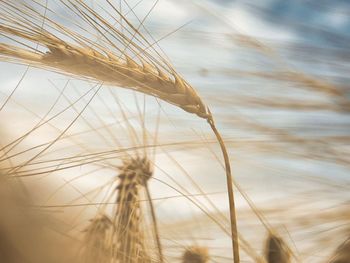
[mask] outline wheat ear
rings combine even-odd
[[[334,254],[330,260],[327,262],[332,263],[346,263],[350,262],[350,237],[349,237],[337,248]]]
[[[87,38],[66,28],[62,25],[45,17],[26,4],[18,4],[0,0],[0,33],[10,39],[15,39],[16,43],[26,47],[21,47],[0,43],[0,59],[7,61],[13,61],[64,73],[79,78],[94,80],[113,85],[135,90],[161,99],[207,120],[219,143],[222,151],[225,163],[230,212],[231,230],[234,263],[239,263],[239,250],[232,176],[228,154],[223,140],[215,125],[213,117],[209,109],[203,102],[195,90],[175,71],[171,65],[162,58],[157,59],[146,49],[152,46],[138,30],[113,6],[109,0],[105,0],[121,18],[132,33],[130,38],[124,33],[128,30],[121,31],[104,19],[81,0],[60,0],[64,5],[74,11],[82,19],[103,35],[104,43],[108,44],[110,48],[106,48],[91,41]],[[119,44],[123,45],[124,49],[118,48],[104,32],[111,32]],[[47,52],[39,51],[27,45],[28,41],[47,49]],[[43,29],[39,24],[40,19],[44,19],[47,26],[51,31]],[[147,46],[143,49],[135,42],[136,38],[145,42]],[[58,32],[70,41],[58,37],[53,32]],[[39,4],[33,0],[33,5]],[[120,53],[117,55],[113,50]]]
[[[143,224],[142,213],[140,203],[140,190],[146,187],[147,182],[153,174],[151,170],[149,161],[145,158],[130,158],[124,160],[122,165],[120,166],[119,183],[117,187],[117,198],[116,203],[117,205],[113,221],[116,228],[113,242],[115,245],[115,251],[114,256],[117,260],[117,262],[128,263],[150,263],[151,261],[150,257],[146,248],[144,233],[144,229],[142,229],[142,222]],[[161,251],[158,256],[161,258]]]
[[[182,257],[182,263],[207,263],[209,260],[209,256],[208,249],[203,247],[192,246],[187,248],[186,249]]]
[[[265,257],[267,262],[270,263],[289,263],[290,261],[290,255],[288,247],[287,247],[282,238],[278,237],[273,234],[270,234],[266,242],[265,253]]]
[[[113,229],[112,221],[105,214],[94,219],[90,220],[90,224],[88,226],[85,230],[84,247],[83,262],[85,263],[108,262],[111,257],[111,250],[109,246],[107,241],[109,232]]]

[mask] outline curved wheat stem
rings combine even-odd
[[[148,50],[152,46],[138,30],[108,0],[106,1],[124,22],[125,27],[123,31],[118,29],[82,1],[74,0],[58,0],[64,5],[70,9],[86,23],[102,35],[102,42],[110,48],[92,41],[88,38],[65,27],[59,23],[42,15],[32,7],[24,2],[16,3],[5,1],[0,1],[0,33],[16,43],[14,44],[0,43],[0,60],[22,63],[59,72],[79,78],[91,80],[138,91],[161,99],[179,107],[187,112],[192,113],[207,120],[219,143],[225,160],[228,193],[230,209],[232,244],[235,263],[239,263],[239,251],[232,177],[229,158],[224,142],[215,125],[213,117],[209,109],[203,102],[195,90],[156,52],[158,59]],[[38,44],[47,52],[38,50],[30,46],[28,42],[34,45]],[[34,6],[43,7],[35,0],[27,0]],[[37,22],[45,18],[45,29]],[[147,44],[144,48],[139,45],[140,40]],[[122,50],[119,46],[124,46]]]

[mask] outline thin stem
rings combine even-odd
[[[222,138],[216,127],[212,116],[210,112],[209,111],[209,116],[207,120],[217,139],[220,145],[224,159],[225,164],[226,176],[227,186],[229,201],[230,213],[231,229],[233,253],[234,263],[240,263],[238,238],[237,225],[236,214],[234,197],[233,188],[233,183],[230,163],[229,158],[226,147]]]
[[[161,242],[160,241],[160,237],[158,229],[158,225],[156,216],[155,211],[151,197],[151,195],[147,183],[145,188],[146,190],[147,198],[149,201],[150,208],[152,217],[154,232],[156,239],[160,263],[163,263],[164,261],[162,250]]]

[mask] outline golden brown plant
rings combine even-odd
[[[0,58],[5,61],[13,61],[60,72],[79,78],[87,79],[131,89],[162,99],[202,118],[206,119],[218,140],[224,157],[226,171],[228,194],[230,206],[231,230],[232,244],[235,263],[239,263],[239,251],[235,207],[233,192],[233,183],[229,159],[225,145],[214,123],[213,117],[208,107],[204,105],[197,93],[153,47],[154,43],[150,43],[138,29],[129,22],[127,18],[108,0],[105,1],[124,23],[124,29],[120,30],[82,1],[74,0],[59,0],[63,5],[68,8],[101,35],[104,46],[93,41],[89,40],[89,38],[67,28],[60,23],[46,16],[46,14],[54,12],[36,1],[32,0],[30,2],[33,6],[21,1],[17,3],[1,1],[0,33],[16,43],[13,44],[0,43]],[[44,15],[34,8],[44,8]],[[38,44],[41,49],[30,47]],[[144,43],[144,47],[139,46],[140,41]],[[154,50],[153,55],[148,49]],[[129,32],[129,36],[124,32]]]
[[[349,238],[339,246],[335,252],[329,263],[349,263],[350,261],[350,238]]]
[[[72,75],[78,78],[83,78],[95,80],[105,83],[135,90],[154,96],[180,107],[189,113],[194,113],[203,118],[208,118],[209,112],[194,89],[180,77],[172,67],[167,63],[155,60],[149,52],[136,45],[133,40],[120,32],[82,1],[71,1],[71,7],[78,12],[83,12],[92,17],[90,22],[98,29],[98,24],[102,25],[114,32],[121,43],[131,49],[131,54],[127,54],[127,48],[119,55],[108,49],[91,42],[87,39],[48,19],[47,23],[72,41],[67,41],[42,28],[33,22],[29,26],[23,21],[27,12],[40,17],[39,13],[34,13],[27,7],[10,3],[0,2],[7,9],[21,10],[23,17],[18,17],[20,21],[14,21],[11,17],[4,16],[0,25],[0,32],[10,37],[18,37],[24,41],[29,41],[33,43],[39,43],[48,50],[43,52],[1,43],[0,48],[0,53],[2,57],[14,59],[23,63],[39,67],[46,68]],[[129,24],[136,34],[140,35],[136,28]],[[122,18],[128,23],[125,17]],[[105,35],[106,40],[110,41]]]
[[[65,226],[60,224],[54,218],[37,208],[33,207],[29,191],[24,191],[24,187],[20,182],[13,178],[0,174],[0,262],[13,263],[41,263],[54,262],[58,263],[69,262],[77,262],[76,259],[73,260],[76,248],[75,243],[60,231]]]
[[[113,225],[111,220],[105,214],[99,217],[92,220],[86,230],[84,241],[84,246],[83,263],[109,262],[111,257],[111,250],[108,244],[108,239],[112,229],[113,232]]]
[[[14,195],[12,183],[9,182],[8,178],[1,174],[0,175],[0,208],[1,212],[0,219],[0,262],[17,263],[23,262],[27,262],[24,257],[22,252],[18,247],[17,241],[14,237],[18,233],[14,233],[11,223],[14,219],[13,213],[19,207],[20,199],[20,193]]]
[[[192,247],[187,248],[182,257],[182,262],[185,263],[207,263],[209,260],[209,256],[208,249],[203,247],[192,246]]]
[[[265,257],[267,262],[270,263],[289,263],[290,261],[290,256],[288,247],[287,247],[282,238],[276,236],[272,234],[270,234],[266,242],[265,253]]]
[[[85,263],[105,262],[122,263],[135,263],[162,262],[162,256],[160,246],[157,252],[159,255],[153,256],[148,249],[149,243],[146,238],[145,219],[142,211],[140,194],[147,189],[147,182],[151,177],[153,173],[149,161],[145,158],[136,157],[136,158],[129,157],[124,159],[123,164],[119,167],[120,171],[118,177],[119,181],[116,187],[116,197],[113,215],[111,220],[106,214],[97,215],[96,218],[90,221],[89,225],[85,231],[84,248],[83,258]],[[150,260],[154,256],[157,260]]]
[[[142,228],[143,223],[142,212],[140,204],[140,191],[145,187],[147,182],[152,177],[152,172],[149,161],[145,158],[136,157],[124,160],[123,164],[120,168],[119,181],[117,188],[118,192],[116,201],[117,205],[114,218],[113,220],[116,231],[113,235],[113,244],[114,256],[117,261],[115,262],[126,263],[141,263],[151,262],[150,256],[147,247],[145,237],[145,229]]]
[[[139,30],[142,24],[137,29],[109,0],[105,3],[120,17],[120,21],[115,20],[115,24],[120,24],[124,30],[118,29],[100,14],[95,11],[83,1],[73,0],[59,0],[60,3],[70,10],[83,21],[99,33],[102,37],[101,41],[92,41],[86,36],[67,28],[57,20],[48,17],[47,12],[52,15],[53,11],[41,4],[33,0],[16,2],[0,1],[0,32],[15,44],[0,43],[0,58],[5,61],[12,61],[60,72],[77,78],[97,81],[134,90],[162,99],[202,118],[206,119],[218,140],[223,154],[225,163],[231,222],[231,232],[234,262],[239,263],[239,251],[232,177],[229,158],[224,142],[215,125],[213,117],[209,109],[202,101],[197,93],[175,70],[159,53],[153,46],[156,43],[150,43]],[[80,25],[76,25],[82,31],[87,31]],[[40,13],[37,9],[45,9],[44,14]],[[41,48],[34,48],[35,44]],[[141,42],[145,46],[139,46]]]

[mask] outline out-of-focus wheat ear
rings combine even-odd
[[[269,236],[266,242],[265,251],[265,257],[267,262],[270,263],[289,263],[290,261],[290,253],[288,248],[282,238],[278,237],[273,234],[269,234]]]
[[[150,245],[146,243],[145,230],[143,225],[144,221],[143,215],[140,203],[140,191],[145,188],[148,180],[152,177],[153,173],[151,169],[150,163],[147,158],[142,158],[138,157],[134,158],[128,157],[120,167],[119,182],[117,186],[117,196],[115,213],[113,221],[116,230],[113,235],[114,253],[114,257],[118,263],[150,263],[152,262],[149,250]],[[158,254],[156,257],[160,259],[157,262],[162,262],[162,254],[160,246],[158,242]]]
[[[19,263],[26,262],[20,252],[15,246],[10,238],[9,239],[7,235],[3,230],[1,225],[0,227],[0,262],[13,263]]]
[[[16,213],[8,213],[3,211],[12,210],[16,212],[20,206],[21,212],[25,204],[22,200],[26,200],[27,197],[24,192],[20,191],[23,189],[18,181],[11,180],[11,178],[4,173],[0,172],[0,262],[13,263],[28,263],[28,261],[18,245],[18,240],[16,240],[16,235],[12,228],[9,228],[8,222],[17,221],[13,216],[18,214]],[[25,227],[21,223],[20,228]],[[25,220],[29,220],[26,217]]]
[[[350,237],[349,237],[337,248],[332,257],[328,262],[331,263],[350,263]]]
[[[112,221],[105,215],[100,216],[100,217],[93,219],[85,230],[84,246],[83,257],[83,262],[85,263],[108,262],[112,259],[112,249],[109,245],[107,240],[113,229]]]
[[[209,262],[209,256],[208,249],[204,247],[192,246],[186,249],[182,257],[182,263],[205,263]]]

